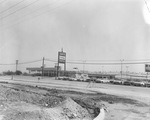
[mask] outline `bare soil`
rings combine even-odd
[[[78,91],[67,90],[57,89],[50,89],[42,87],[22,85],[16,84],[1,83],[0,86],[0,120],[91,120],[99,114],[99,109],[96,108],[100,108],[102,104],[106,105],[109,112],[107,113],[106,114],[106,120],[149,120],[150,118],[150,106],[143,102],[139,102],[139,101],[127,98],[125,98],[113,95],[106,94],[98,92],[92,92],[86,93]]]

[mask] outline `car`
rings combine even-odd
[[[69,80],[72,81],[77,81],[77,79],[72,77],[69,77]]]
[[[143,82],[133,82],[133,85],[136,86],[144,86],[146,84]]]
[[[89,78],[85,80],[87,81],[85,82],[90,82],[92,80]]]
[[[110,84],[111,82],[113,84],[115,80],[110,80]]]
[[[125,81],[124,80],[123,85],[133,85],[133,82],[131,81]]]
[[[58,77],[58,80],[63,80],[63,77]]]
[[[109,83],[111,81],[107,79],[97,79],[96,81],[100,82],[101,83]]]
[[[95,82],[98,83],[103,83],[103,80],[101,79],[96,79]]]
[[[148,82],[149,83],[145,83],[145,87],[150,87],[150,83]]]
[[[115,81],[114,79],[113,84],[121,85],[122,83],[122,81],[116,80]]]
[[[69,77],[65,77],[65,75],[62,80],[69,80]]]

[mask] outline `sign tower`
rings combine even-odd
[[[64,73],[63,73],[65,76],[66,66],[66,52],[63,52],[63,48],[62,47],[61,51],[58,52],[58,59],[57,72],[57,78],[59,75],[60,66],[58,65],[63,64],[64,64]]]

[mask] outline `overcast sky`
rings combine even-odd
[[[57,60],[57,52],[61,50],[61,47],[66,52],[68,60],[86,60],[86,62],[92,62],[90,60],[121,60],[119,59],[129,60],[150,59],[150,14],[147,9],[144,0],[4,0],[6,1],[0,0],[0,63],[15,63],[15,60],[19,59],[19,62],[23,62],[41,59],[43,57],[55,60]],[[144,72],[144,64],[142,65],[129,65],[129,71]],[[84,68],[86,70],[97,70],[101,71],[102,66],[85,65]],[[103,69],[110,71],[120,71],[120,66],[104,66]],[[75,67],[77,67],[81,70],[83,69],[83,65],[67,64],[67,69],[71,70]],[[16,66],[2,66],[0,71],[9,69],[14,70]],[[23,66],[20,66],[20,69],[32,66],[41,65],[41,62],[35,64],[27,64]],[[55,62],[46,62],[46,67],[53,67]],[[150,6],[150,1],[146,0],[147,4]],[[126,70],[126,65],[124,65],[123,69]]]

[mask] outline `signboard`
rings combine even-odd
[[[58,62],[61,63],[66,63],[66,53],[64,52],[58,52]]]
[[[145,64],[145,72],[150,72],[150,65],[149,64]]]

